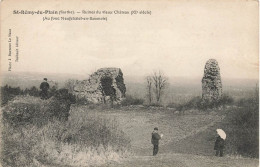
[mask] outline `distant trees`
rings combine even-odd
[[[155,71],[151,76],[147,76],[146,78],[147,90],[147,95],[149,104],[153,103],[152,102],[152,95],[153,97],[152,88],[155,96],[156,104],[159,104],[161,102],[161,98],[168,83],[168,80],[166,76],[159,70],[160,71]]]

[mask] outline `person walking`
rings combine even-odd
[[[41,94],[41,99],[45,99],[44,100],[48,99],[48,90],[50,86],[49,85],[47,81],[47,78],[42,79],[45,80],[41,83],[40,88],[42,90],[40,96]]]
[[[162,138],[163,134],[159,135],[158,133],[158,129],[159,128],[155,127],[153,132],[152,133],[151,143],[152,143],[154,147],[153,148],[153,156],[157,155],[157,154],[159,150],[159,140]]]
[[[218,137],[216,139],[215,143],[214,150],[216,150],[216,152],[215,156],[216,156],[220,155],[218,156],[223,157],[223,152],[225,144],[226,135],[224,131],[221,129],[217,129],[216,132],[217,130]]]

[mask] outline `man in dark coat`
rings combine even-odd
[[[47,81],[47,78],[44,78],[44,81],[41,83],[40,88],[42,90],[41,93],[41,99],[45,99],[43,100],[48,99],[48,90],[50,86],[49,85]]]
[[[220,136],[218,136],[215,143],[214,150],[216,150],[216,155],[217,157],[220,153],[220,157],[223,157],[223,151],[225,144],[224,138],[223,140]]]
[[[158,134],[158,129],[159,128],[155,127],[153,133],[152,131],[152,136],[151,143],[154,145],[153,150],[153,156],[154,156],[158,153],[159,147],[159,141],[161,138],[163,136]]]

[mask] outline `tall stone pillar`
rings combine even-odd
[[[220,99],[222,95],[222,85],[220,73],[220,69],[218,65],[218,62],[214,59],[209,59],[206,63],[204,70],[204,75],[202,79],[202,100],[205,102],[212,102],[216,101]]]

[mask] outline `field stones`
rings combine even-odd
[[[83,99],[93,103],[106,103],[106,102],[111,100],[112,96],[115,103],[120,103],[120,102],[125,96],[126,88],[124,82],[123,74],[120,68],[102,68],[97,70],[97,71],[90,75],[90,77],[86,80],[76,82],[73,89],[73,94],[77,96],[75,97],[78,99]]]
[[[213,102],[219,100],[222,95],[222,84],[220,74],[220,69],[218,65],[218,62],[214,59],[209,59],[206,63],[204,70],[204,75],[202,79],[202,100],[208,102]]]

